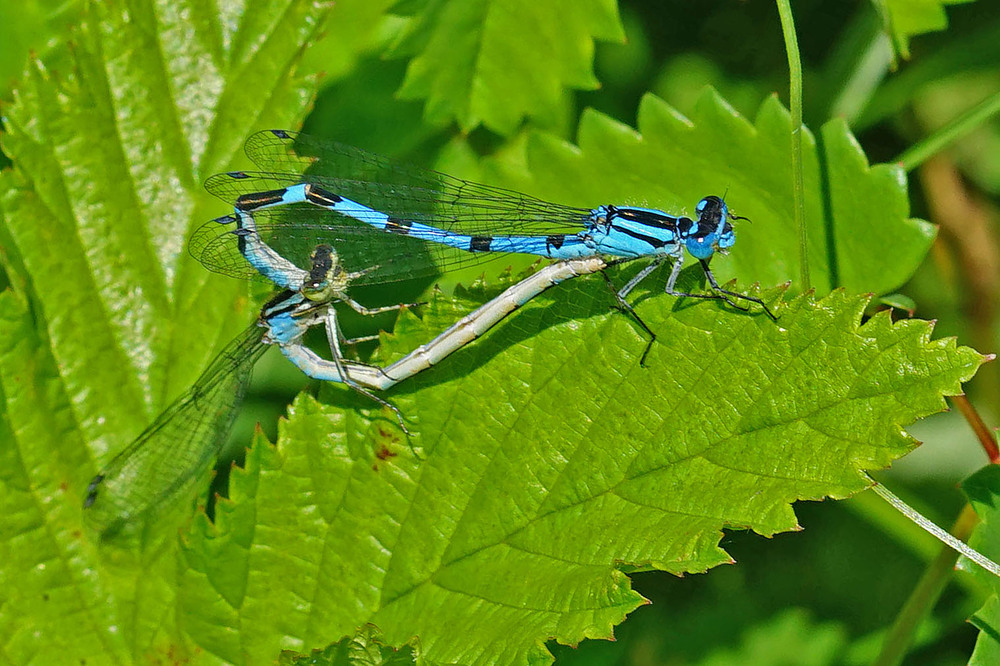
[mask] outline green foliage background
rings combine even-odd
[[[742,663],[868,663],[934,545],[867,493],[847,502],[795,506],[794,500],[850,497],[869,485],[861,470],[881,470],[917,444],[901,429],[942,409],[985,358],[940,332],[987,351],[995,348],[995,211],[987,199],[1000,191],[996,123],[981,125],[908,181],[909,162],[894,159],[997,89],[1000,21],[987,5],[898,0],[794,8],[806,71],[803,192],[812,292],[802,283],[793,205],[786,61],[775,7],[742,4],[487,1],[337,2],[158,3],[151,1],[12,10],[0,29],[6,79],[3,149],[14,165],[0,176],[0,392],[0,479],[2,490],[0,644],[9,663],[268,663],[317,649],[328,663],[548,663]],[[646,369],[636,364],[645,340],[628,320],[613,312],[602,280],[581,278],[538,299],[475,344],[389,394],[417,433],[409,443],[373,405],[333,386],[294,399],[274,448],[251,425],[260,419],[274,441],[274,417],[306,383],[278,357],[263,361],[233,450],[255,443],[242,465],[213,487],[227,496],[203,512],[209,480],[164,512],[103,542],[85,523],[80,501],[89,478],[193,381],[215,351],[249,322],[260,296],[202,269],[184,250],[190,230],[225,211],[200,190],[208,174],[245,165],[240,144],[255,129],[303,125],[310,132],[575,205],[623,202],[689,212],[700,196],[722,192],[741,216],[738,245],[713,269],[775,305],[779,323],[709,303],[676,302],[652,279],[637,291],[637,310],[659,336]],[[488,268],[486,282],[449,292],[481,271],[446,277],[419,317],[350,322],[352,335],[374,325],[386,330],[374,359],[398,358],[492,295],[531,260],[514,257]],[[924,663],[960,663],[971,653],[976,631],[960,624],[989,595],[992,580],[962,575],[912,645]],[[916,425],[946,456],[890,478],[894,487],[910,483],[944,523],[961,499],[948,488],[980,459],[951,466],[964,426],[950,415]],[[367,304],[417,299],[429,285],[411,284],[353,294]],[[1000,395],[995,369],[987,366],[971,386],[976,402],[989,407]],[[916,303],[922,319],[895,321],[866,294]],[[994,600],[976,616],[983,635],[974,657],[988,664]],[[977,511],[988,516],[993,486],[988,477],[974,484]],[[912,59],[890,75],[891,45]],[[627,266],[611,274],[619,284],[637,269]],[[989,521],[977,536],[989,554]],[[696,268],[681,279],[700,289]]]

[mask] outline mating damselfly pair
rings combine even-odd
[[[241,400],[253,363],[270,343],[311,378],[343,383],[394,410],[403,430],[407,430],[403,415],[372,390],[383,390],[424,370],[476,338],[534,296],[570,277],[598,272],[613,264],[646,257],[652,261],[621,287],[612,290],[618,307],[630,315],[650,337],[641,358],[643,362],[656,336],[625,299],[633,289],[667,259],[673,263],[665,288],[670,295],[722,300],[744,311],[740,301],[757,304],[773,319],[774,315],[760,299],[720,288],[709,267],[710,258],[734,245],[733,216],[720,196],[707,196],[696,205],[694,219],[639,207],[607,205],[589,209],[552,204],[527,195],[397,163],[364,151],[277,129],[254,134],[246,144],[247,155],[260,170],[213,175],[206,184],[209,191],[233,205],[233,213],[204,224],[191,239],[190,252],[210,270],[241,278],[262,277],[283,290],[263,307],[258,320],[225,348],[192,387],[91,481],[85,502],[97,527],[110,531],[161,503],[185,487],[214,458],[230,427],[236,404]],[[385,369],[344,359],[341,345],[360,341],[343,338],[334,305],[340,302],[365,315],[403,307],[366,308],[349,297],[348,286],[393,282],[478,263],[503,253],[523,253],[555,260]],[[675,290],[685,251],[699,261],[712,291],[690,294]],[[325,328],[331,359],[322,358],[302,342],[306,330],[319,325]]]

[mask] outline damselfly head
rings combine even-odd
[[[733,245],[736,240],[732,226],[729,222],[728,208],[723,199],[717,196],[712,195],[702,199],[696,206],[697,218],[696,229],[685,238],[685,246],[691,255],[701,260],[709,259],[716,251],[723,251]]]
[[[722,198],[714,195],[711,195],[702,199],[696,206],[696,211],[698,215],[698,221],[700,226],[711,227],[717,228],[726,220],[728,213],[728,208]]]

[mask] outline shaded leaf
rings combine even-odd
[[[948,24],[945,7],[949,5],[962,4],[974,0],[876,0],[875,4],[882,15],[886,30],[892,38],[894,47],[898,54],[905,59],[910,58],[909,47],[910,38],[917,35],[946,29]]]
[[[823,666],[844,663],[847,641],[846,628],[834,623],[820,623],[809,617],[808,613],[795,609],[789,609],[765,623],[759,624],[747,633],[738,649],[722,650],[699,662],[699,666],[726,666],[732,664],[753,664],[757,666],[796,664],[800,666]]]
[[[933,47],[889,77],[876,89],[860,114],[851,124],[855,131],[860,134],[898,114],[930,94],[941,93],[942,83],[965,80],[980,73],[984,78],[984,83],[970,82],[967,88],[960,88],[963,98],[972,91],[977,97],[967,101],[968,107],[996,88],[995,77],[1000,65],[1000,50],[995,46],[1000,38],[1000,18],[993,12],[981,11],[982,16],[971,29],[964,30],[948,39],[938,39]]]
[[[309,665],[326,666],[399,666],[416,663],[414,651],[409,646],[399,650],[383,645],[379,630],[372,625],[365,625],[354,636],[348,637],[322,650],[316,650],[308,655],[297,655],[291,652],[282,653],[279,663],[283,666]]]
[[[398,0],[338,0],[327,15],[317,43],[306,52],[301,66],[304,71],[313,71],[323,74],[326,79],[335,81],[347,75],[354,75],[357,68],[357,61],[362,54],[375,48],[379,32],[391,8]]]
[[[500,134],[511,134],[525,116],[535,117],[539,123],[552,125],[567,88],[592,89],[599,85],[592,72],[594,40],[620,41],[625,38],[614,0],[587,0],[583,2],[533,2],[529,0],[478,0],[459,3],[429,0],[418,3],[419,13],[391,51],[391,57],[408,56],[412,58],[399,95],[405,99],[426,98],[425,116],[433,124],[454,119],[464,131],[470,131],[481,123]]]
[[[51,66],[58,67],[69,62],[67,54],[57,46],[69,36],[69,29],[79,20],[82,2],[59,0],[44,0],[39,2],[21,3],[0,3],[0,41],[5,47],[0,50],[0,98],[9,98],[11,84],[20,76],[29,57],[37,57]]]
[[[1000,512],[1000,469],[995,465],[988,465],[963,482],[962,487],[981,521],[968,544],[993,561],[1000,561]],[[973,666],[984,666],[996,663],[1000,656],[1000,582],[996,577],[963,558],[960,565],[978,579],[990,595],[985,604],[968,621],[981,631],[969,664]]]

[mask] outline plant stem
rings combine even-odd
[[[898,156],[896,160],[908,172],[915,168],[950,144],[977,128],[992,116],[1000,111],[1000,90],[985,99],[977,105],[921,141],[913,145]]]
[[[895,666],[901,663],[921,623],[930,612],[943,589],[951,579],[959,553],[945,545],[930,563],[897,617],[885,638],[878,656],[873,662],[873,666]],[[972,530],[978,522],[978,517],[968,503],[963,509],[950,533],[961,540],[967,539]]]
[[[988,457],[991,464],[997,464],[1000,460],[1000,453],[994,433],[987,426],[978,412],[965,395],[951,396],[950,401],[956,406],[975,433]]]
[[[793,186],[794,218],[799,237],[800,271],[801,288],[804,292],[811,287],[808,262],[808,248],[805,223],[804,200],[803,163],[801,140],[802,128],[802,77],[801,60],[796,38],[794,22],[789,0],[777,0],[777,4],[782,26],[789,65],[790,81],[789,104],[792,124],[791,143],[791,162]]]

